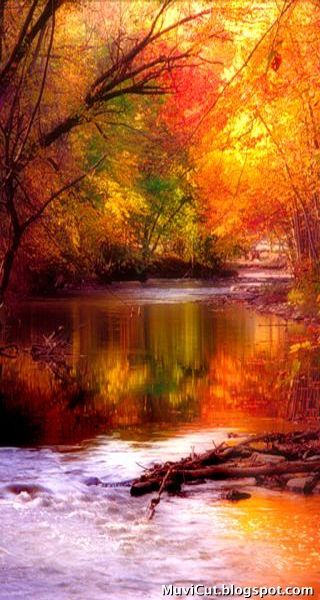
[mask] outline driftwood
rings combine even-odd
[[[71,348],[70,341],[64,330],[63,326],[60,326],[48,336],[43,335],[41,340],[30,348],[30,354],[33,360],[47,366],[57,378],[63,381],[70,381],[70,376],[71,368],[67,361],[67,357],[71,352]]]
[[[309,462],[299,461],[292,462],[288,461],[275,465],[249,466],[217,466],[198,469],[184,469],[171,470],[170,478],[167,480],[166,485],[172,488],[175,481],[178,484],[186,483],[197,480],[217,480],[235,478],[264,477],[275,476],[290,473],[312,472],[316,469],[320,469],[320,460],[316,462],[310,461]],[[159,489],[159,480],[155,478],[144,482],[136,482],[132,485],[131,492],[132,495],[142,495],[151,491],[155,491]]]
[[[55,375],[62,379],[69,375],[71,369],[67,362],[67,357],[70,353],[71,346],[68,336],[66,336],[63,326],[60,326],[48,336],[43,335],[42,339],[28,349],[26,351],[35,362],[39,362],[48,366]],[[11,359],[16,359],[19,354],[19,348],[17,344],[8,344],[0,346],[0,357]]]
[[[1,346],[0,349],[0,357],[8,358],[9,359],[13,359],[17,358],[18,354],[18,348],[16,344],[7,344],[9,345]]]
[[[157,496],[151,500],[149,508],[149,519],[150,521],[153,517],[155,513],[156,507],[160,502],[162,493],[167,489],[167,483],[168,481],[171,477],[171,469],[169,468],[166,474],[163,479]]]
[[[253,477],[262,483],[279,484],[281,477],[290,474],[301,473],[310,474],[312,479],[306,483],[304,493],[312,493],[320,479],[320,431],[300,432],[285,434],[270,434],[250,437],[234,446],[221,445],[201,455],[188,457],[177,462],[168,462],[163,465],[156,465],[132,483],[131,496],[139,496],[160,490],[158,498],[165,491],[176,492],[180,490],[182,484],[189,484],[197,481],[235,479]]]

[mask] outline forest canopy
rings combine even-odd
[[[41,289],[92,279],[108,282],[113,276],[143,276],[147,269],[161,268],[161,259],[169,256],[193,269],[214,270],[224,261],[265,238],[282,242],[295,273],[318,271],[320,247],[319,204],[320,135],[319,44],[319,2],[311,0],[199,0],[1,0],[0,15],[0,297],[10,290]]]

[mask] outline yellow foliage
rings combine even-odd
[[[310,341],[306,341],[300,343],[294,344],[290,346],[289,353],[292,354],[299,352],[301,350],[308,350],[312,349],[312,345]]]

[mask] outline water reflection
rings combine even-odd
[[[293,398],[302,385],[307,386],[302,362],[294,367],[294,359],[288,352],[290,341],[302,331],[300,326],[287,324],[273,316],[261,316],[237,307],[215,309],[204,302],[166,302],[165,290],[153,294],[152,303],[143,302],[136,295],[136,287],[123,295],[108,293],[87,297],[50,301],[33,302],[21,308],[9,331],[9,340],[18,342],[22,350],[18,360],[1,359],[0,399],[1,423],[0,432],[2,445],[62,443],[76,441],[115,429],[173,427],[178,423],[198,423],[199,427],[223,425],[230,427],[246,427],[251,418],[272,418],[274,427],[284,426],[284,419],[297,420],[304,404]],[[33,360],[27,350],[53,331],[61,326],[70,338],[70,351],[64,358],[67,367],[65,378],[46,362]],[[312,395],[313,417],[319,416],[319,397]]]
[[[313,585],[318,592],[320,541],[315,515],[319,514],[320,502],[318,496],[307,498],[255,489],[251,499],[232,505],[222,498],[218,482],[208,482],[206,486],[187,486],[183,498],[164,495],[154,521],[145,520],[147,498],[130,499],[128,488],[87,487],[84,482],[89,475],[113,482],[134,477],[149,463],[179,459],[194,447],[198,453],[208,448],[213,438],[218,445],[226,438],[228,430],[239,427],[245,432],[296,427],[297,418],[306,413],[317,419],[319,415],[318,351],[290,353],[290,346],[298,342],[303,332],[301,326],[285,324],[281,319],[256,315],[238,307],[215,310],[210,304],[168,299],[165,290],[153,291],[152,302],[133,291],[120,297],[101,295],[56,301],[34,302],[22,307],[7,333],[7,340],[18,341],[21,351],[18,360],[2,359],[0,385],[0,438],[2,445],[65,444],[47,448],[1,448],[0,491],[2,535],[0,550],[3,598],[20,597],[21,593],[41,600],[56,599],[102,600],[110,596],[131,600],[160,598],[162,583],[181,585],[203,582],[208,585]],[[70,337],[65,372],[55,370],[48,361],[33,360],[28,350],[61,325]],[[12,485],[18,482],[38,486],[39,495],[12,494]]]

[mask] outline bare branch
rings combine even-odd
[[[166,34],[186,24],[199,19],[211,13],[213,9],[208,9],[185,17],[178,20],[173,24],[155,32],[157,23],[167,7],[171,4],[172,0],[166,0],[150,28],[148,33],[141,41],[137,43],[127,52],[123,56],[120,61],[115,63],[99,77],[95,81],[92,85],[84,100],[84,105],[75,113],[69,116],[43,136],[40,142],[42,147],[48,147],[63,135],[67,133],[83,122],[83,114],[101,102],[107,102],[115,98],[129,94],[154,95],[166,94],[169,90],[157,85],[151,88],[144,87],[146,83],[157,78],[162,73],[158,70],[154,71],[155,67],[162,65],[164,70],[191,56],[190,50],[175,56],[166,57],[161,55],[156,58],[145,62],[141,65],[134,67],[133,62],[136,57],[142,54],[144,49]],[[148,77],[140,81],[122,87],[122,85],[142,75],[149,73]]]
[[[106,154],[104,154],[89,170],[83,173],[64,185],[51,195],[36,212],[25,221],[21,226],[22,231],[24,231],[32,224],[40,218],[48,206],[55,200],[60,197],[63,193],[67,191],[82,181],[86,178],[100,166],[106,158]]]
[[[48,0],[47,3],[36,21],[29,31],[28,30],[34,16],[35,11],[39,3],[39,0],[34,0],[30,8],[21,31],[17,42],[6,64],[0,72],[0,97],[3,95],[17,70],[22,60],[27,54],[33,42],[37,36],[45,27],[49,20],[65,1],[66,0]]]
[[[29,121],[25,135],[20,147],[13,161],[13,165],[17,164],[29,137],[34,121],[38,112],[43,95],[45,87],[47,77],[50,58],[53,44],[55,27],[55,13],[52,9],[52,20],[50,37],[44,70],[40,87],[39,94]],[[55,0],[50,0],[53,6]]]

